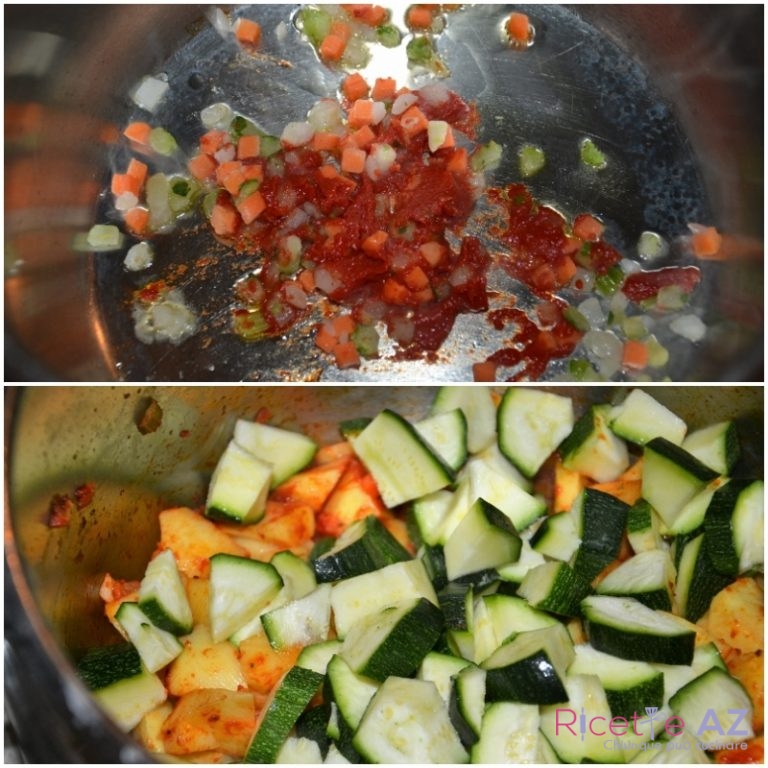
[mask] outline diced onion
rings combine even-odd
[[[126,254],[124,261],[125,268],[130,271],[140,271],[149,268],[153,262],[154,252],[150,243],[144,241],[135,244],[130,248]]]
[[[707,328],[706,324],[697,316],[690,313],[685,315],[681,315],[673,319],[670,324],[670,329],[675,333],[693,342],[699,342],[706,336]]]
[[[307,123],[316,131],[332,131],[341,127],[343,123],[343,116],[341,108],[337,101],[329,99],[320,99],[310,110],[307,117]]]
[[[200,113],[200,118],[203,125],[206,129],[224,129],[228,128],[234,116],[232,108],[227,103],[216,103],[204,108]]]
[[[332,294],[339,289],[342,285],[341,281],[335,276],[325,267],[317,267],[314,271],[315,286],[324,293],[329,295]]]
[[[369,154],[366,159],[365,168],[367,175],[374,181],[379,179],[389,171],[396,159],[396,152],[393,147],[387,144],[374,144],[371,149]]]
[[[581,302],[578,306],[578,310],[588,321],[591,327],[603,325],[605,321],[605,314],[601,305],[598,299],[594,297],[590,297]]]
[[[386,105],[382,102],[378,101],[374,101],[372,105],[372,124],[377,125],[385,118],[386,114]]]
[[[169,85],[167,81],[158,77],[148,76],[144,76],[132,93],[132,99],[136,105],[150,113],[154,111],[165,96],[169,89]]]
[[[307,296],[303,289],[295,282],[287,282],[285,285],[285,298],[288,304],[298,309],[304,309],[307,305]]]
[[[222,38],[226,39],[231,36],[232,32],[231,24],[226,14],[219,8],[212,7],[206,12],[206,16],[209,22],[212,26]]]
[[[95,224],[89,231],[86,238],[87,246],[95,250],[117,250],[121,248],[123,244],[123,236],[117,226],[109,224]]]
[[[455,287],[459,287],[465,285],[469,282],[471,275],[471,269],[465,265],[461,265],[453,271],[449,279],[450,284]]]
[[[115,208],[119,211],[125,211],[135,207],[138,203],[138,199],[136,195],[130,191],[126,191],[115,198]]]
[[[599,372],[606,377],[611,377],[620,369],[623,350],[623,343],[613,332],[597,330],[590,330],[584,335],[582,342],[590,358],[594,363]]]
[[[438,120],[430,120],[427,125],[428,145],[430,152],[435,152],[444,144],[449,133],[450,127],[446,121]]]
[[[418,102],[418,96],[412,92],[408,92],[398,95],[395,99],[392,105],[391,111],[393,115],[399,115],[405,112],[409,108]]]
[[[216,152],[214,156],[218,163],[222,163],[232,161],[235,157],[236,150],[233,144],[227,144]]]
[[[668,251],[668,245],[664,239],[657,233],[650,231],[643,231],[639,237],[637,245],[637,251],[640,258],[644,260],[654,260],[665,256]]]
[[[307,121],[302,122],[291,122],[287,123],[281,135],[281,141],[286,145],[292,147],[298,147],[306,145],[314,136],[315,130]]]
[[[413,341],[415,333],[415,324],[410,318],[394,318],[392,325],[392,335],[395,340],[402,344],[407,344]]]
[[[446,85],[442,83],[433,83],[426,85],[419,90],[419,96],[428,104],[433,105],[439,105],[445,103],[449,97],[449,91]]]

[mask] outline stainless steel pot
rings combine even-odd
[[[179,346],[138,343],[128,303],[139,278],[125,274],[120,255],[79,253],[71,248],[74,236],[109,213],[103,191],[117,152],[109,140],[133,113],[128,93],[144,74],[167,74],[173,94],[157,116],[190,149],[196,136],[198,110],[213,100],[228,99],[275,131],[337,85],[339,76],[321,67],[289,22],[283,37],[276,34],[277,24],[290,20],[292,6],[259,6],[268,57],[247,59],[222,41],[206,19],[204,5],[49,6],[43,14],[33,5],[5,6],[6,44],[5,350],[7,380],[128,380],[132,381],[243,380],[472,380],[467,348],[492,351],[498,341],[482,316],[462,317],[435,363],[381,361],[355,371],[328,370],[307,335],[246,346],[228,330],[228,304],[237,264],[202,227],[158,242],[157,275],[175,271],[176,282],[199,312],[202,330]],[[763,6],[631,5],[526,6],[537,28],[536,45],[524,56],[513,57],[497,39],[505,6],[467,6],[452,17],[439,47],[452,72],[447,84],[479,103],[486,135],[514,146],[526,140],[544,144],[553,171],[531,182],[535,193],[569,211],[592,210],[607,219],[613,239],[629,251],[644,228],[673,239],[693,220],[717,225],[728,236],[729,262],[705,265],[705,280],[695,307],[714,329],[706,342],[674,349],[670,377],[680,381],[763,380],[763,153],[762,88]],[[583,134],[598,135],[616,159],[614,171],[597,185],[575,171],[570,152]],[[514,152],[509,152],[497,178],[514,178]]]
[[[113,631],[104,617],[97,589],[105,572],[127,579],[141,576],[158,536],[157,512],[169,505],[198,503],[204,496],[206,482],[238,416],[253,417],[262,407],[269,410],[275,423],[301,429],[324,443],[338,438],[336,425],[340,419],[371,415],[386,405],[413,419],[425,414],[436,390],[430,387],[36,387],[6,392],[5,639],[5,682],[8,707],[26,759],[31,762],[146,762],[149,758],[107,720],[73,674],[73,662],[83,651],[108,639]],[[677,412],[693,428],[723,418],[737,418],[746,448],[745,472],[763,474],[763,387],[656,387],[652,394]],[[46,524],[51,501],[57,495],[70,495],[84,483],[94,483],[93,501],[74,513],[68,527],[52,528]],[[562,388],[581,406],[622,396],[621,388]],[[138,429],[149,403],[159,406],[162,417],[152,430]]]

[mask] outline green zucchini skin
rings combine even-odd
[[[286,673],[273,695],[272,699],[263,713],[261,721],[249,745],[244,759],[244,763],[274,763],[281,747],[304,711],[323,683],[323,676],[311,670],[295,666]]]

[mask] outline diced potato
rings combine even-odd
[[[602,483],[589,483],[590,487],[609,494],[631,505],[635,503],[641,496],[642,476],[642,458],[631,466],[618,478],[614,481]]]
[[[338,537],[352,522],[372,514],[381,517],[387,510],[381,499],[375,481],[359,460],[353,459],[350,463],[336,487],[317,516],[317,535]]]
[[[234,691],[247,689],[247,683],[240,664],[236,647],[226,640],[218,643],[213,643],[210,631],[206,625],[197,625],[190,634],[182,639],[184,650],[171,664],[168,671],[166,682],[169,693],[175,696],[182,696],[197,689],[218,688]]]
[[[309,505],[316,512],[320,510],[342,477],[351,460],[350,456],[344,456],[296,474],[273,491],[270,498],[276,501],[293,502]]]
[[[180,571],[190,577],[207,577],[210,569],[210,558],[213,554],[221,552],[245,556],[244,550],[200,513],[189,508],[181,507],[162,511],[159,516],[160,526],[160,549],[171,549],[176,557]]]
[[[301,647],[293,647],[278,651],[272,648],[265,633],[260,632],[244,640],[239,644],[240,664],[249,688],[257,693],[266,695],[271,691],[287,670],[293,666],[301,650]]]
[[[557,460],[554,467],[553,496],[553,513],[566,512],[570,510],[575,500],[586,485],[585,478],[581,473],[565,468],[560,460]]]
[[[292,549],[297,548],[303,551],[308,543],[313,539],[315,532],[315,513],[312,507],[304,504],[292,504],[278,505],[271,503],[264,518],[255,526],[261,538],[265,541],[276,545],[283,549]]]
[[[173,704],[168,700],[146,714],[136,728],[134,729],[133,734],[146,750],[153,753],[161,754],[165,752],[163,729],[166,720],[173,711]]]
[[[243,758],[257,723],[257,708],[254,695],[246,691],[234,691],[218,689],[202,689],[189,692],[180,698],[165,723],[164,732],[164,743],[167,753],[174,755],[186,755],[210,750],[219,751],[237,758]]]
[[[753,717],[752,724],[755,732],[759,733],[763,730],[764,712],[764,655],[755,653],[743,653],[733,650],[724,654],[724,660],[730,673],[743,684],[753,703]]]
[[[115,616],[122,602],[138,602],[138,593],[141,581],[132,581],[116,579],[107,573],[104,577],[98,594],[105,604],[105,615],[115,629],[127,640],[127,635]]]
[[[319,447],[314,458],[314,463],[316,466],[332,463],[341,459],[348,459],[354,456],[354,449],[349,441],[344,440],[339,442]]]
[[[193,621],[193,625],[203,624],[210,627],[209,607],[210,601],[210,585],[209,578],[184,578],[186,595],[192,612]]]
[[[747,653],[762,650],[764,634],[764,600],[763,589],[755,579],[747,577],[738,579],[722,590],[713,598],[708,612],[701,622],[706,625],[722,653],[727,647]]]

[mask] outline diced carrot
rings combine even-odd
[[[325,61],[332,62],[336,62],[340,60],[346,47],[346,41],[337,35],[333,34],[328,34],[323,40],[318,48],[318,52],[321,58]]]
[[[336,336],[339,342],[343,343],[347,341],[356,328],[356,324],[354,318],[349,314],[338,314],[330,320]]]
[[[376,135],[372,128],[367,124],[350,134],[352,145],[353,145],[361,149],[364,149],[370,146],[372,142],[376,139]]]
[[[366,153],[363,149],[352,147],[347,147],[342,151],[341,166],[342,170],[349,173],[362,173],[365,167]]]
[[[255,180],[262,181],[264,177],[264,170],[262,164],[244,163],[241,168],[245,180]]]
[[[557,280],[559,285],[564,285],[570,281],[573,278],[577,271],[577,266],[574,260],[570,256],[564,255],[558,260],[555,270]]]
[[[434,294],[432,290],[431,286],[427,286],[427,287],[421,290],[412,293],[410,298],[412,303],[418,304],[431,302],[434,298]]]
[[[236,231],[239,218],[237,211],[230,205],[222,203],[216,203],[213,208],[211,213],[210,220],[211,225],[215,233],[221,236],[232,236]]]
[[[455,146],[455,139],[452,128],[449,124],[443,121],[429,121],[427,126],[429,131],[431,126],[437,125],[439,130],[444,130],[445,134],[443,139],[439,146],[435,146],[434,149],[430,146],[430,151],[436,151],[439,149],[448,149]]]
[[[123,213],[123,219],[128,230],[135,235],[143,235],[147,232],[149,221],[149,209],[137,206],[128,210]]]
[[[506,31],[512,41],[517,44],[525,44],[529,41],[530,29],[529,17],[525,14],[520,12],[512,12],[508,18],[505,25]]]
[[[259,23],[249,19],[241,18],[237,20],[234,29],[235,37],[241,43],[250,46],[257,46],[261,39],[261,27]]]
[[[699,225],[694,225],[690,228],[693,230],[690,241],[693,252],[696,257],[702,259],[709,259],[716,260],[724,257],[720,255],[722,243],[722,237],[716,228],[711,226],[707,227]]]
[[[249,195],[243,200],[237,202],[236,207],[246,225],[255,220],[266,208],[266,202],[261,192],[257,190]]]
[[[326,179],[333,179],[339,176],[339,172],[335,166],[329,165],[323,165],[317,171],[319,175]]]
[[[574,235],[584,241],[593,242],[599,240],[603,233],[604,229],[604,225],[595,217],[590,214],[579,214],[575,219],[573,225],[573,231]]]
[[[400,119],[400,123],[404,132],[407,137],[411,137],[427,129],[428,121],[424,114],[417,105],[413,105],[404,112]]]
[[[228,132],[222,130],[212,129],[204,134],[200,139],[200,148],[202,152],[209,155],[213,155],[226,144],[230,142],[230,137]]]
[[[472,365],[473,377],[474,382],[494,382],[496,379],[496,364],[491,361],[486,361],[484,362],[476,363]]]
[[[352,29],[350,25],[342,20],[336,19],[331,24],[329,34],[334,35],[343,40],[346,46],[352,35]]]
[[[323,351],[330,354],[338,343],[338,338],[334,328],[330,321],[324,321],[318,328],[315,337],[315,345]]]
[[[388,17],[388,11],[383,7],[378,5],[362,4],[342,4],[341,6],[350,16],[358,21],[372,27],[377,27],[384,23]]]
[[[388,233],[382,230],[378,230],[364,239],[361,246],[363,251],[369,254],[374,254],[379,252],[388,238]]]
[[[130,159],[126,172],[128,175],[136,179],[140,185],[143,185],[146,179],[148,171],[148,165],[135,158]]]
[[[216,169],[217,165],[215,160],[208,154],[201,153],[191,158],[187,163],[187,167],[191,175],[198,180],[202,181],[212,176]]]
[[[408,288],[412,291],[421,291],[429,287],[429,278],[421,267],[417,265],[408,270],[403,276],[403,280]]]
[[[408,8],[406,15],[406,24],[410,29],[423,30],[431,28],[434,18],[434,8],[426,5],[413,5]]]
[[[218,183],[222,185],[230,194],[235,195],[239,192],[241,186],[246,180],[242,165],[239,161],[235,160],[220,164],[216,171],[216,176]]]
[[[369,94],[369,86],[361,74],[356,72],[345,77],[342,83],[341,88],[343,94],[348,100],[352,102],[358,99],[363,98]]]
[[[327,131],[318,131],[314,133],[312,140],[312,149],[316,151],[331,151],[337,148],[340,142],[340,135]]]
[[[304,269],[298,274],[297,280],[304,291],[308,294],[312,293],[316,287],[313,269]]]
[[[468,153],[466,148],[462,147],[458,147],[452,152],[446,164],[446,169],[452,173],[461,174],[466,172],[469,164],[468,159]]]
[[[354,367],[360,365],[360,356],[355,344],[351,341],[338,344],[333,350],[336,365],[340,368],[345,368]]]
[[[240,137],[237,146],[237,156],[239,159],[254,158],[258,157],[260,153],[260,136],[256,134],[248,134]]]
[[[436,241],[429,241],[420,245],[420,253],[430,266],[435,266],[441,262],[445,254],[446,250],[445,246]]]
[[[649,352],[647,344],[640,340],[629,339],[624,342],[622,358],[622,362],[623,366],[637,370],[641,370],[647,367],[649,359]]]
[[[369,99],[358,99],[353,102],[347,114],[348,124],[351,128],[358,128],[369,125],[373,122],[373,100]]]
[[[396,82],[394,78],[377,78],[374,83],[371,93],[372,99],[376,101],[390,101],[395,98],[396,90]]]
[[[110,190],[114,196],[118,197],[123,194],[128,193],[132,194],[138,198],[141,188],[141,184],[137,178],[132,176],[127,173],[115,173],[112,177]]]
[[[387,278],[384,283],[382,290],[382,296],[385,302],[392,304],[404,304],[410,299],[410,292],[406,286],[393,278]]]
[[[149,137],[152,127],[147,122],[137,121],[128,124],[124,130],[123,133],[127,138],[141,145],[149,145]]]

